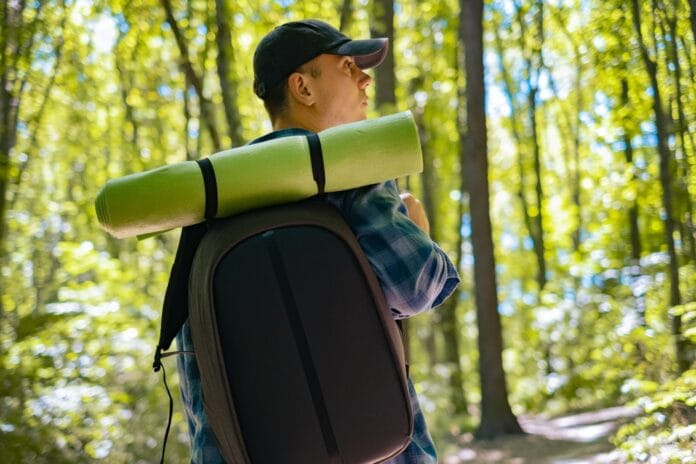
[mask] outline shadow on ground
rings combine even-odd
[[[442,460],[442,464],[483,464],[487,463],[506,464],[623,464],[624,462],[608,440],[620,422],[635,415],[637,410],[626,407],[616,407],[550,419],[538,417],[520,417],[519,420],[527,435],[505,437],[493,440],[473,441],[470,435],[461,436],[459,451],[448,455]]]

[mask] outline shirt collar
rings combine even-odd
[[[253,140],[248,144],[254,144],[263,142],[275,139],[284,137],[301,135],[305,136],[313,133],[308,130],[300,128],[287,128],[274,131]]]

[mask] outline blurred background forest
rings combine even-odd
[[[373,74],[371,117],[410,108],[418,121],[425,162],[424,173],[398,182],[421,197],[429,213],[433,236],[459,265],[463,284],[443,307],[408,323],[411,371],[437,443],[445,451],[466,431],[490,438],[513,430],[516,416],[560,413],[631,404],[640,412],[611,438],[627,462],[694,462],[696,426],[696,232],[693,216],[696,198],[696,3],[690,0],[488,0],[478,18],[475,1],[457,0],[194,0],[2,0],[0,18],[0,460],[7,463],[158,462],[168,405],[160,377],[151,371],[163,295],[179,234],[175,231],[142,241],[112,239],[99,228],[92,201],[108,179],[209,154],[247,141],[271,129],[252,87],[251,54],[261,36],[285,20],[313,17],[331,22],[353,37],[391,36],[393,53]],[[189,462],[182,406],[176,397],[174,421],[166,462]],[[482,27],[486,126],[475,125],[482,92],[476,92],[476,31]],[[493,244],[495,267],[487,274],[475,270],[487,240]],[[489,208],[492,229],[487,236],[472,211]],[[498,358],[506,376],[487,384]],[[164,360],[177,396],[174,359]],[[486,290],[493,299],[477,305],[477,294]]]

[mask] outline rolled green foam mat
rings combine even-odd
[[[201,170],[195,161],[186,161],[115,179],[109,180],[99,193],[95,203],[98,220],[103,228],[117,238],[150,235],[203,221],[206,201],[204,183]],[[210,156],[217,183],[218,197],[217,217],[225,217],[258,208],[305,199],[317,194],[317,186],[313,177],[308,141],[305,136],[289,136],[219,152]],[[323,153],[326,182],[325,192],[334,192],[368,185],[420,172],[422,168],[422,156],[415,123],[409,111],[378,118],[334,127],[318,133]]]

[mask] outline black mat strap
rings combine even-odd
[[[317,185],[318,194],[322,195],[325,191],[325,174],[323,154],[319,137],[317,134],[310,134],[306,136],[308,141],[310,153],[313,175],[313,177]]]
[[[273,230],[262,235],[268,250],[276,278],[280,288],[284,305],[301,361],[303,369],[322,434],[325,447],[331,463],[341,462],[335,433],[330,420],[326,401],[323,395],[318,375],[304,327],[281,254]]]
[[[218,204],[218,199],[217,184],[214,170],[211,161],[207,158],[196,160],[196,161],[200,168],[203,176],[205,192],[205,218],[209,220],[215,218],[217,214]]]

